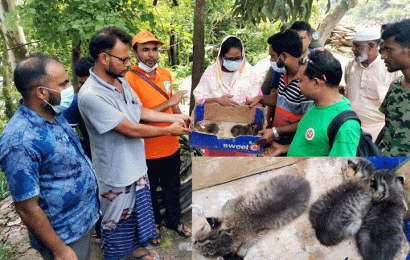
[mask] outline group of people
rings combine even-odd
[[[410,156],[410,129],[408,125],[407,94],[406,71],[410,62],[407,52],[410,47],[410,38],[407,38],[409,19],[397,23],[386,25],[381,29],[365,28],[358,30],[353,40],[352,50],[355,58],[347,63],[344,72],[340,62],[331,52],[322,47],[309,49],[315,32],[307,22],[297,21],[288,29],[273,35],[267,39],[270,57],[271,67],[262,83],[262,90],[265,95],[260,93],[261,80],[252,71],[252,67],[246,63],[244,51],[231,43],[235,37],[231,36],[224,39],[216,63],[206,70],[194,93],[196,103],[218,103],[222,106],[234,107],[245,104],[251,107],[260,104],[267,106],[267,128],[259,132],[262,136],[255,144],[265,145],[264,156],[356,156],[362,131],[370,134],[384,156]],[[343,123],[332,140],[328,135],[329,125],[336,116],[347,110],[353,110],[360,121],[352,119]],[[229,65],[232,59],[236,62],[236,66]],[[226,51],[226,43],[230,49]]]
[[[158,245],[161,241],[161,224],[185,237],[191,237],[191,230],[180,221],[179,188],[180,150],[177,136],[190,133],[191,117],[181,113],[178,105],[188,91],[173,92],[171,74],[165,69],[158,67],[158,46],[164,44],[148,31],[139,32],[134,38],[119,28],[106,27],[96,33],[89,44],[90,58],[80,59],[75,71],[82,86],[77,96],[61,63],[44,54],[39,53],[29,56],[17,65],[14,72],[14,82],[22,97],[18,109],[0,137],[0,165],[6,176],[17,212],[28,228],[32,247],[38,250],[44,259],[90,259],[91,237],[96,224],[102,238],[104,259],[118,259],[128,257],[147,260],[159,259],[158,252],[146,249],[147,244]],[[344,73],[341,64],[328,50],[321,48],[312,51],[308,48],[314,34],[311,26],[304,22],[295,22],[289,29],[273,35],[267,40],[273,73],[266,79],[269,83],[264,96],[261,87],[261,80],[246,60],[244,45],[236,36],[227,36],[223,41],[215,64],[207,68],[194,92],[196,103],[216,103],[227,107],[264,105],[269,106],[268,128],[259,132],[262,136],[256,143],[265,146],[265,155],[312,156],[355,156],[361,129],[370,132],[386,156],[408,156],[410,152],[410,90],[410,19],[387,26],[380,36],[375,32],[366,30],[357,32],[352,49],[356,59],[347,64],[344,74],[346,87],[339,86]],[[327,132],[329,124],[339,113],[354,109],[361,121],[349,120],[342,125],[331,144]],[[160,184],[162,188],[166,210],[164,220],[159,210],[156,191]],[[84,141],[80,140],[69,124],[79,126]],[[130,46],[137,63],[131,68]]]
[[[77,96],[61,63],[44,54],[39,53],[29,56],[17,65],[14,72],[15,85],[23,97],[15,114],[8,124],[0,138],[0,162],[7,179],[16,209],[22,220],[28,228],[32,247],[38,250],[44,259],[90,259],[92,233],[96,225],[102,240],[104,259],[120,259],[128,257],[147,260],[159,259],[159,254],[146,248],[147,244],[159,245],[161,241],[160,224],[184,237],[191,237],[191,229],[181,221],[181,211],[179,199],[180,177],[180,156],[178,136],[190,133],[189,126],[193,118],[181,113],[178,104],[185,95],[187,91],[173,93],[171,74],[158,66],[158,45],[164,44],[148,31],[139,32],[134,38],[119,28],[107,27],[96,33],[89,44],[90,58],[82,58],[74,70],[82,86]],[[166,212],[163,220],[158,206],[156,190],[161,185]],[[84,142],[80,140],[69,124],[79,126]],[[131,71],[130,46],[137,61]],[[87,157],[86,150],[92,152]]]

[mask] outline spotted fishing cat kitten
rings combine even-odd
[[[348,166],[344,173],[346,182],[331,190],[318,199],[311,207],[309,214],[309,219],[315,231],[317,239],[324,245],[329,246],[336,245],[348,237],[355,235],[358,231],[362,223],[362,220],[370,208],[371,204],[372,194],[370,186],[370,181],[373,175],[376,171],[375,167],[372,162],[360,158],[357,162],[348,161]]]
[[[194,247],[206,257],[213,258],[221,256],[225,259],[243,259],[249,249],[258,239],[269,231],[275,229],[282,227],[301,215],[307,208],[308,203],[311,191],[309,182],[303,178],[291,175],[280,175],[270,180],[260,189],[247,196],[242,195],[234,199],[228,201],[222,208],[222,213],[220,218],[207,218],[208,224],[198,231],[195,237]]]
[[[403,235],[403,218],[405,211],[403,192],[403,185],[404,181],[403,177],[399,177],[391,170],[378,170],[375,175],[372,181],[372,187],[374,191],[372,206],[364,218],[360,229],[356,237],[358,249],[364,260],[392,260],[400,249]]]

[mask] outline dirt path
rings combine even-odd
[[[41,260],[40,254],[34,249],[30,247],[28,236],[27,229],[15,211],[12,202],[11,196],[10,196],[0,202],[0,258],[6,260],[12,260],[16,259],[23,260]],[[162,239],[162,243],[158,246],[154,247],[150,246],[148,248],[158,252],[162,260],[191,260],[191,240],[182,237],[170,230],[168,230],[164,227],[161,227]],[[93,239],[93,245],[91,259],[89,260],[101,260],[103,259],[99,241]],[[192,227],[192,221],[191,210],[182,215],[182,221],[191,227]],[[5,258],[1,258],[1,256],[6,254]]]

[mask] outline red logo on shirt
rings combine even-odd
[[[313,128],[310,128],[306,131],[305,136],[307,140],[312,140],[314,138],[315,134],[315,132]]]

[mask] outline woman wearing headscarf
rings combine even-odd
[[[222,42],[220,50],[215,63],[207,68],[193,93],[195,98],[196,103],[216,103],[226,107],[233,107],[243,105],[245,104],[246,99],[263,94],[261,93],[259,80],[251,65],[246,60],[244,47],[242,41],[238,38],[234,36],[226,36]]]
[[[259,79],[252,66],[246,60],[244,47],[242,41],[238,38],[234,36],[228,36],[223,39],[218,56],[215,63],[208,67],[204,73],[199,83],[193,92],[197,104],[206,103],[217,103],[225,107],[234,107],[244,105],[246,100],[262,94],[260,87]],[[236,152],[209,150],[205,150],[205,156],[254,156],[254,155]]]

